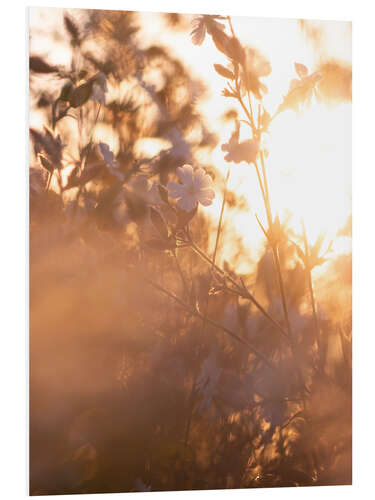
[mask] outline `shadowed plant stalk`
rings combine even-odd
[[[207,317],[209,305],[210,291],[212,279],[212,274],[215,268],[220,235],[221,231],[224,211],[226,200],[228,183],[230,175],[230,169],[228,168],[224,183],[223,198],[221,206],[218,225],[216,235],[211,267],[211,273],[209,278],[206,303],[202,328],[202,338],[204,341],[207,324]],[[197,393],[196,386],[196,381],[198,374],[197,370],[194,374],[191,392],[189,399],[189,410],[184,439],[184,467],[185,465],[186,451],[189,440],[190,431]],[[183,276],[181,270],[181,276]]]
[[[284,320],[288,334],[289,341],[302,391],[306,389],[295,351],[295,344],[289,314],[285,287],[282,272],[278,244],[278,239],[279,235],[276,232],[275,223],[273,219],[268,184],[267,175],[264,158],[264,152],[260,149],[258,153],[260,158],[261,168],[261,173],[256,158],[253,161],[256,171],[257,177],[265,208],[268,226],[268,232],[261,226],[271,247],[283,310]],[[261,122],[261,102],[259,102],[258,108],[257,127],[255,123],[250,91],[247,88],[246,93],[248,100],[248,108],[242,100],[238,74],[235,74],[235,81],[236,97],[244,112],[249,121],[247,123],[251,129],[254,140],[260,144],[262,135]],[[227,17],[233,38],[236,39],[230,16]]]
[[[304,247],[306,260],[306,272],[308,283],[309,292],[314,322],[315,334],[317,346],[318,358],[318,364],[320,364],[321,347],[320,338],[320,328],[317,313],[316,303],[314,293],[312,279],[311,270],[310,253],[310,249],[307,238],[305,225],[302,220],[302,231],[304,243]]]

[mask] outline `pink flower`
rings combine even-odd
[[[177,205],[185,211],[190,212],[200,203],[205,206],[211,205],[216,193],[212,188],[212,178],[201,168],[195,169],[190,165],[185,165],[176,169],[180,182],[169,182],[167,186],[170,197],[177,199]]]

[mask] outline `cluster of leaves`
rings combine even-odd
[[[46,125],[43,132],[34,129],[30,132],[35,154],[40,165],[52,175],[58,170],[65,172],[59,178],[60,187],[66,199],[75,196],[77,205],[82,211],[91,207],[87,215],[103,221],[104,215],[107,228],[123,227],[132,212],[136,219],[145,213],[144,203],[134,190],[130,192],[122,189],[123,185],[137,175],[158,180],[165,185],[169,175],[179,165],[193,161],[195,153],[201,148],[213,148],[218,141],[196,111],[195,101],[205,92],[204,87],[198,80],[193,80],[181,62],[173,57],[164,47],[154,45],[141,49],[136,38],[139,29],[134,13],[109,11],[87,11],[79,22],[68,13],[64,13],[64,23],[72,53],[70,68],[50,64],[38,55],[32,55],[30,59],[31,95],[40,109],[45,110]],[[119,150],[114,159],[108,162],[103,156],[98,143],[92,136],[98,120],[110,128],[118,138]],[[145,153],[140,153],[135,144],[144,137],[162,141],[164,145],[159,154],[151,158]],[[162,87],[158,88],[147,80],[150,69],[158,71],[164,82]],[[69,128],[77,127],[79,132],[77,139],[78,155],[74,152],[74,146]],[[125,219],[116,217],[118,207],[123,201],[127,206]],[[54,82],[61,82],[57,95],[50,92],[51,76]],[[93,39],[98,49],[94,56],[92,49]],[[42,104],[37,96],[44,95]],[[198,134],[190,134],[197,129]],[[65,149],[63,143],[70,144]],[[59,132],[54,132],[59,125]]]

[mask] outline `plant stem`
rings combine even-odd
[[[280,261],[277,242],[275,240],[273,236],[273,220],[270,202],[269,192],[263,152],[261,150],[260,157],[262,170],[264,191],[265,196],[264,199],[269,229],[269,239],[271,246],[279,287],[281,297],[284,316],[284,319],[291,343],[294,344],[289,317],[284,284],[282,276]]]
[[[94,130],[96,126],[101,108],[101,103],[99,103],[99,104],[94,122],[93,126],[92,127],[90,136],[85,156],[82,158],[80,166],[80,170],[81,174],[84,169],[85,165],[91,149]],[[80,184],[77,194],[76,198],[75,209],[75,213],[77,212],[79,203],[79,199],[81,194],[84,189],[84,185]]]
[[[249,351],[264,362],[271,370],[275,370],[275,368],[265,355],[260,352],[247,341],[236,333],[232,331],[224,326],[205,316],[195,309],[192,309],[189,305],[185,303],[178,297],[171,292],[159,285],[146,278],[145,277],[145,281],[155,288],[174,300],[175,301],[190,314],[199,318],[202,319],[206,318],[207,323],[215,328],[220,330],[226,333],[233,338],[243,345],[247,347]]]
[[[231,16],[227,16],[227,18],[230,28],[231,32],[233,37],[235,38],[235,35],[231,19]]]
[[[310,250],[308,242],[306,233],[306,229],[303,220],[302,223],[302,229],[304,244],[305,253],[306,261],[306,271],[308,282],[309,292],[313,315],[315,329],[315,333],[318,353],[318,360],[320,357],[321,350],[320,339],[320,329],[319,324],[316,307],[316,303],[313,288],[310,261]]]
[[[229,275],[225,275],[229,282],[236,287],[235,293],[243,298],[250,300],[258,309],[278,330],[284,337],[289,338],[287,334],[279,323],[271,317],[268,313],[255,298],[251,293],[245,286],[243,282],[241,287],[233,278],[232,279]],[[221,274],[225,274],[224,271],[215,264],[214,265],[212,261],[192,240],[190,245],[193,250],[204,260],[210,264],[217,271]]]
[[[213,266],[215,266],[217,253],[219,239],[222,225],[222,222],[225,204],[226,203],[227,187],[230,175],[230,170],[229,167],[226,175],[223,194],[223,199],[221,207],[218,226],[216,236],[215,246],[212,261]]]
[[[229,167],[225,180],[222,203],[220,213],[218,226],[216,236],[214,251],[212,261],[211,270],[211,274],[209,280],[207,298],[205,306],[204,316],[202,330],[202,339],[204,342],[207,322],[207,316],[208,312],[210,295],[209,294],[212,278],[212,272],[215,266],[218,247],[219,239],[221,231],[224,209],[226,200],[227,188],[230,172]],[[188,419],[187,419],[184,442],[184,455],[186,452],[186,448],[188,444],[191,425],[196,397],[195,386],[196,378],[198,373],[194,373],[194,377],[191,391],[189,401],[190,401]]]
[[[175,258],[177,269],[179,273],[181,280],[182,284],[185,294],[187,294],[189,289],[185,278],[181,267],[178,259],[176,250],[174,250],[173,253],[174,258]]]

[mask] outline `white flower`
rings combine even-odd
[[[206,173],[204,169],[200,168],[194,170],[191,165],[185,165],[181,167],[178,167],[176,171],[181,183],[173,182],[168,183],[167,188],[169,192],[169,196],[178,200],[177,203],[180,208],[188,212],[192,211],[196,206],[198,202],[205,206],[210,206],[216,194],[212,188],[212,178]]]

